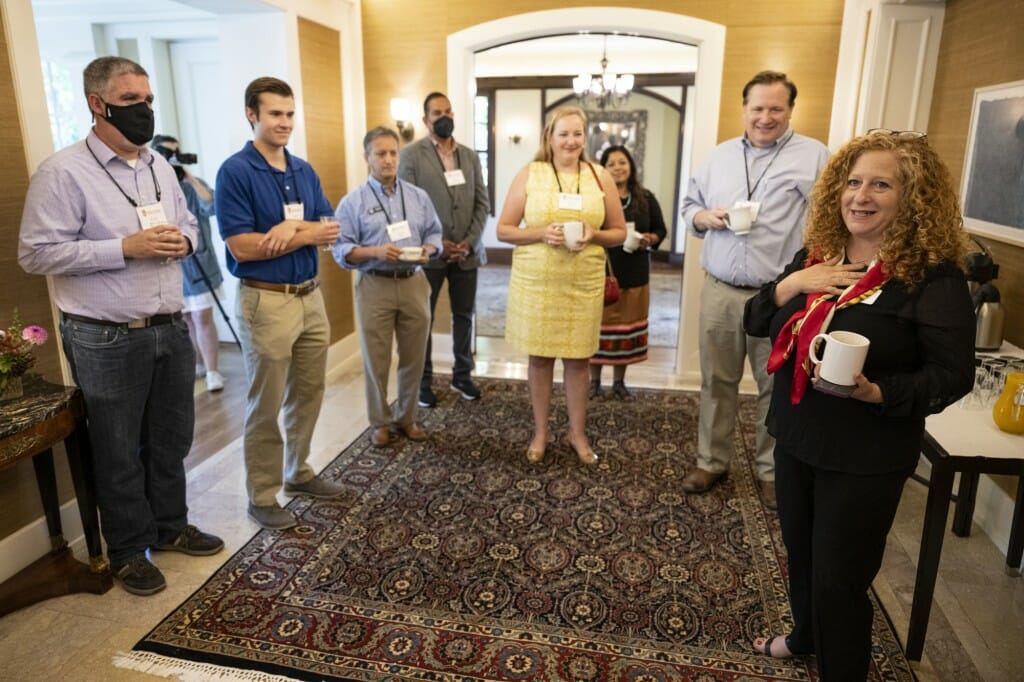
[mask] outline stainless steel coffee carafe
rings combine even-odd
[[[1005,312],[1000,301],[1000,295],[998,289],[990,283],[985,283],[978,288],[974,295],[976,318],[976,326],[975,349],[979,351],[994,351],[999,349],[1003,341],[1003,336]]]

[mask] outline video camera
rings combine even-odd
[[[177,152],[163,146],[158,146],[154,147],[163,157],[169,161],[173,158],[181,165],[192,165],[198,162],[197,154],[193,153],[186,153],[179,150]]]

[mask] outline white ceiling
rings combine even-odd
[[[280,11],[256,0],[31,0],[37,24],[52,21],[79,21],[91,23],[166,21],[182,21],[212,19],[218,14],[229,13],[245,13],[271,11]]]

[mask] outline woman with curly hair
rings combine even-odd
[[[865,680],[870,659],[872,610],[867,591],[879,568],[904,483],[917,465],[926,416],[941,411],[971,389],[974,369],[974,314],[962,267],[967,240],[950,173],[921,133],[881,130],[853,139],[831,159],[813,189],[804,246],[777,280],[764,286],[746,305],[744,324],[748,334],[771,337],[773,346],[767,369],[776,376],[766,426],[776,440],[775,453],[778,514],[789,561],[790,600],[795,627],[789,634],[756,639],[753,646],[766,655],[780,658],[815,653],[821,680]],[[847,397],[833,385],[828,392],[806,389],[826,387],[807,357],[815,334],[837,330],[856,332],[871,340],[864,367]]]

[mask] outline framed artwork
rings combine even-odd
[[[644,151],[648,117],[648,111],[646,109],[629,111],[608,110],[600,111],[590,110],[586,111],[588,122],[587,151],[591,159],[598,162],[604,149],[610,146],[621,145],[627,148],[636,163],[638,180],[643,183],[643,173]]]
[[[964,161],[961,191],[965,225],[970,232],[1024,247],[1024,80],[975,89],[966,153]]]

